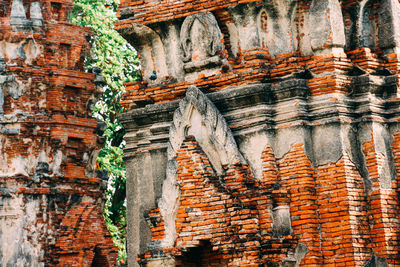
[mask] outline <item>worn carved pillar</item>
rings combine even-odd
[[[130,266],[314,266],[396,266],[400,264],[399,249],[399,135],[399,71],[398,36],[399,4],[398,0],[378,1],[303,1],[257,0],[240,3],[233,1],[158,2],[122,0],[120,8],[120,19],[115,27],[137,48],[142,64],[142,80],[128,84],[122,103],[129,110],[120,117],[127,130],[125,156],[127,167],[128,207],[128,245]]]

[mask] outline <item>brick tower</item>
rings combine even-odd
[[[95,75],[83,72],[84,55],[89,49],[88,38],[90,33],[87,29],[72,25],[67,20],[73,4],[72,0],[14,0],[0,2],[0,189],[0,266],[114,266],[116,262],[116,250],[113,246],[102,215],[103,196],[102,191],[102,182],[94,168],[95,155],[101,146],[101,140],[96,136],[97,122],[91,116],[91,110],[100,89],[94,84]]]
[[[130,110],[121,117],[127,130],[125,156],[127,165],[128,205],[128,246],[130,266],[136,266],[136,256],[143,266],[400,266],[400,100],[399,96],[400,48],[400,5],[398,0],[200,0],[196,1],[121,0],[117,29],[135,46],[141,58],[143,81],[128,84],[123,103]]]

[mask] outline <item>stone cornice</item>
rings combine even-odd
[[[320,96],[311,96],[305,79],[292,78],[287,80],[236,87],[207,94],[208,97],[222,113],[234,135],[239,135],[262,130],[268,130],[297,125],[318,125],[340,121],[351,123],[370,121],[387,122],[395,122],[399,120],[400,98],[381,98],[375,94],[381,95],[386,92],[392,92],[396,87],[394,76],[379,78],[378,81],[386,80],[384,83],[378,84],[374,82],[374,77],[357,77],[357,86],[353,94],[334,93]],[[165,148],[168,137],[168,128],[172,120],[173,113],[178,107],[179,100],[166,103],[152,104],[142,108],[132,110],[119,116],[128,133],[126,136],[127,146],[126,153],[130,153],[146,147],[152,147]]]

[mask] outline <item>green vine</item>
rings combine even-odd
[[[104,93],[101,99],[96,105],[93,115],[97,119],[105,122],[107,127],[103,135],[105,142],[97,160],[98,169],[107,171],[109,176],[104,215],[106,223],[115,244],[119,248],[118,259],[123,263],[126,258],[125,238],[126,234],[126,187],[125,166],[122,157],[125,144],[123,138],[125,131],[118,119],[118,115],[123,112],[123,108],[120,104],[121,97],[124,90],[124,83],[136,80],[140,77],[139,62],[135,51],[119,33],[114,29],[114,25],[117,20],[116,11],[120,0],[74,0],[74,9],[71,15],[71,23],[90,28],[93,34],[90,41],[92,48],[85,60],[85,67],[88,72],[99,67],[106,84],[104,88]]]

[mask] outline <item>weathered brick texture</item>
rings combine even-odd
[[[195,1],[122,0],[116,27],[137,49],[142,63],[142,81],[128,83],[122,104],[130,110],[120,117],[127,130],[125,156],[127,164],[128,203],[128,245],[130,266],[159,266],[400,266],[399,231],[400,124],[399,109],[400,2],[396,0],[370,1],[337,0]]]
[[[94,165],[95,159],[103,141],[96,135],[97,123],[91,116],[91,109],[101,89],[93,81],[96,75],[83,72],[84,57],[89,48],[88,38],[91,34],[88,29],[72,25],[67,21],[73,5],[73,0],[47,0],[43,1],[24,0],[0,1],[0,181],[0,237],[0,266],[114,266],[116,262],[116,249],[107,230],[101,210],[103,205],[102,181]]]

